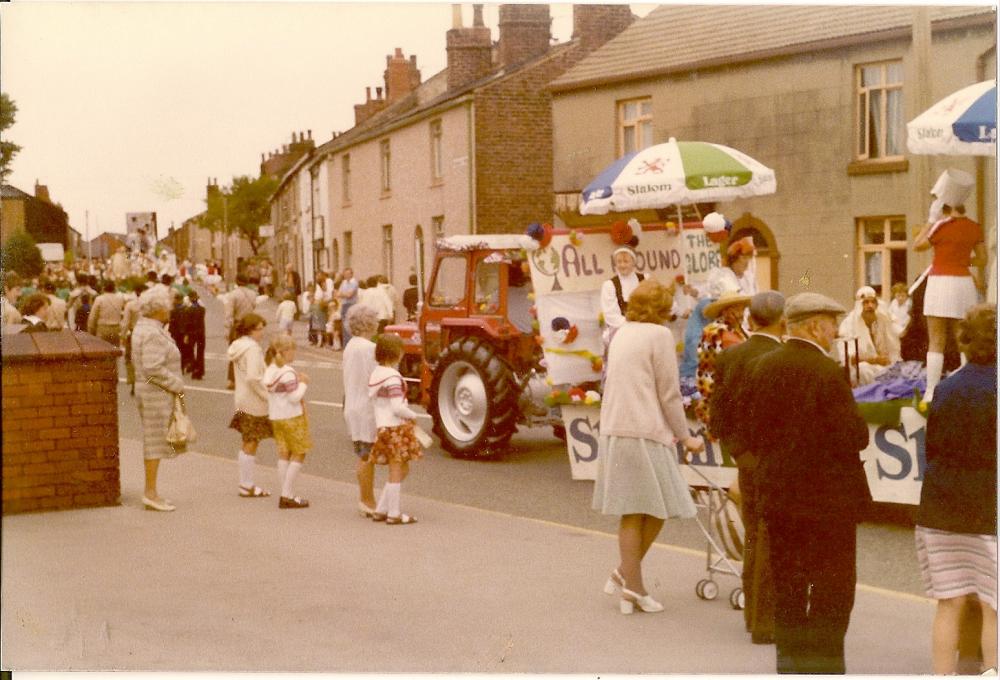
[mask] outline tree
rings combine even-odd
[[[20,146],[7,140],[4,134],[4,139],[0,140],[0,181],[5,181],[7,176],[11,172],[10,165],[14,156],[21,150]],[[2,133],[14,124],[17,110],[16,104],[13,101],[6,93],[0,93],[0,133]]]
[[[220,230],[227,226],[230,232],[235,231],[248,239],[254,256],[265,239],[259,235],[259,227],[270,222],[270,198],[278,188],[279,180],[266,174],[255,179],[248,176],[234,177],[231,187],[214,194],[207,199],[207,208],[200,218],[201,226],[214,230]]]
[[[18,231],[11,235],[0,251],[0,268],[4,271],[14,271],[26,278],[32,278],[41,274],[44,269],[44,263],[41,252],[34,240],[30,235],[22,231]]]

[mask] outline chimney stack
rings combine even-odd
[[[501,4],[499,10],[499,60],[502,65],[507,66],[517,65],[546,53],[549,48],[551,40],[551,20],[548,5],[536,4]]]
[[[447,81],[449,90],[460,88],[485,76],[492,70],[492,41],[490,29],[483,25],[475,25],[467,28],[461,27],[460,20],[458,25],[447,31],[446,38],[447,62]],[[460,18],[460,6],[452,6],[457,8]]]
[[[617,35],[631,24],[635,19],[628,5],[588,4],[574,4],[573,9],[573,30],[572,39],[579,41],[581,49],[588,53],[600,47]]]
[[[419,86],[421,81],[421,72],[416,68],[417,64],[416,55],[411,55],[409,59],[405,57],[401,48],[395,48],[394,54],[386,57],[387,68],[384,73],[384,79],[387,104],[391,104],[404,98]]]

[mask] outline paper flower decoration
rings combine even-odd
[[[634,217],[629,219],[627,223],[629,227],[633,230],[633,234],[634,233],[643,231],[642,224]]]
[[[539,242],[541,248],[547,247],[551,241],[553,229],[551,224],[545,223],[544,224],[533,222],[527,227],[526,234],[530,237]]]
[[[530,267],[527,261],[525,260],[521,262],[521,271],[526,275],[530,274]]]
[[[529,308],[529,313],[533,318],[537,319],[537,306],[533,305]]]
[[[571,244],[577,247],[582,246],[582,239],[577,231],[574,229],[569,232],[569,239]]]
[[[585,397],[585,391],[578,387],[573,387],[568,392],[569,397],[574,401],[583,401]]]
[[[588,405],[596,404],[601,402],[601,395],[597,392],[593,390],[590,390],[585,393],[584,399],[584,403]]]
[[[682,286],[686,283],[684,275],[680,274],[676,276],[675,275],[675,280],[678,284]]]
[[[602,312],[598,314],[598,321],[599,325],[603,326],[605,323],[603,312]]]
[[[551,322],[551,326],[552,330],[557,332],[563,330],[568,330],[571,325],[568,319],[564,317],[554,317]]]
[[[675,222],[671,221],[667,221],[664,226],[670,231],[673,232],[673,235],[677,235],[680,231],[679,226]]]
[[[728,237],[733,224],[721,214],[716,212],[711,212],[703,218],[702,222],[705,232],[709,239],[715,243],[723,243]]]
[[[535,299],[535,293],[533,292],[529,292],[527,295],[527,299],[530,301],[534,301]]]
[[[551,376],[546,376],[545,381],[546,384],[550,386],[552,386],[554,384],[552,379]]]
[[[594,356],[591,360],[591,364],[592,370],[596,373],[600,373],[603,369],[603,358]]]
[[[613,223],[611,229],[611,237],[613,242],[618,245],[626,245],[633,238],[634,234],[631,228],[626,222],[620,220]]]

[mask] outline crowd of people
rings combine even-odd
[[[724,250],[723,265],[700,288],[679,280],[668,286],[637,273],[635,252],[627,245],[614,250],[615,275],[600,290],[606,357],[593,509],[619,518],[619,560],[605,584],[605,593],[618,594],[621,613],[664,611],[643,580],[642,561],[668,519],[694,518],[696,509],[679,466],[677,446],[688,456],[704,449],[704,438],[690,435],[687,415],[693,415],[739,471],[729,495],[738,501],[745,529],[743,579],[745,626],[754,644],[775,644],[778,673],[845,673],[844,645],[856,588],[856,528],[872,500],[859,452],[868,447],[868,427],[857,408],[855,389],[871,384],[904,359],[904,341],[926,327],[926,469],[915,531],[918,556],[928,595],[938,601],[932,637],[934,672],[953,673],[969,609],[977,608],[982,664],[997,668],[996,391],[996,306],[978,303],[984,288],[982,230],[959,206],[942,206],[942,215],[918,234],[916,248],[934,248],[932,267],[911,286],[898,281],[886,302],[871,285],[858,288],[851,311],[827,296],[807,291],[790,297],[757,289],[751,239],[736,240]],[[276,440],[278,508],[305,509],[310,501],[295,493],[295,482],[312,445],[305,399],[310,377],[294,366],[297,348],[292,331],[296,318],[307,323],[309,344],[343,351],[344,416],[356,461],[360,515],[390,525],[411,525],[417,519],[402,511],[401,486],[423,449],[398,366],[403,354],[401,338],[383,330],[395,321],[401,301],[409,319],[417,312],[416,280],[401,298],[383,275],[360,280],[350,267],[335,275],[321,271],[305,286],[290,264],[281,278],[267,261],[240,269],[233,290],[221,293],[228,340],[229,387],[235,394],[230,427],[239,433],[238,496],[267,499],[272,493],[256,483],[256,454],[261,440]],[[159,461],[178,455],[165,436],[175,395],[183,395],[185,373],[197,380],[204,376],[205,311],[188,275],[211,287],[218,269],[119,253],[94,268],[52,266],[36,281],[24,282],[10,272],[4,278],[3,323],[25,323],[27,332],[73,328],[85,330],[126,349],[126,361],[144,432],[145,485],[143,504],[151,510],[172,511],[177,507],[156,489]],[[263,347],[266,320],[256,312],[262,296],[280,296],[274,320],[279,332]],[[961,349],[961,368],[944,379],[943,352],[950,337]],[[374,489],[375,466],[386,466],[389,477],[377,499]],[[683,351],[678,357],[672,323],[684,321]],[[144,267],[146,280],[122,292],[122,281],[134,275]]]
[[[925,473],[917,516],[916,547],[927,594],[938,602],[931,643],[934,673],[954,674],[971,638],[988,673],[997,669],[996,306],[978,302],[984,290],[983,230],[965,216],[962,206],[947,207],[916,238],[916,248],[934,247],[933,265],[915,283],[893,285],[891,303],[882,300],[870,285],[859,289],[851,312],[827,296],[807,291],[787,298],[775,291],[758,292],[748,272],[753,243],[738,240],[725,250],[724,265],[701,289],[676,280],[668,287],[635,273],[636,256],[627,245],[614,252],[616,274],[601,291],[607,357],[593,508],[619,518],[619,562],[604,585],[607,594],[621,593],[621,613],[663,611],[663,606],[645,589],[640,562],[668,518],[691,518],[695,513],[687,485],[677,469],[676,445],[688,455],[699,450],[702,440],[690,438],[684,406],[739,469],[729,496],[738,501],[745,529],[743,570],[744,622],[754,644],[775,644],[778,673],[845,673],[844,641],[853,607],[856,582],[856,527],[872,500],[860,454],[869,444],[869,430],[856,402],[856,390],[877,381],[902,360],[901,337],[912,342],[926,316],[926,388],[921,398],[928,408]],[[961,367],[941,382],[943,348],[950,337],[961,351]],[[686,317],[683,355],[678,365],[670,322]],[[636,411],[636,402],[654,406]]]

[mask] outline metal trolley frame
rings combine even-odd
[[[707,541],[706,554],[706,566],[707,578],[698,581],[694,590],[701,600],[715,600],[719,595],[719,586],[715,579],[717,573],[742,579],[743,529],[739,514],[726,489],[711,480],[695,466],[688,466],[705,482],[689,486],[698,513],[696,520]],[[742,610],[745,606],[745,597],[742,586],[738,586],[729,593],[729,603],[733,609]]]

